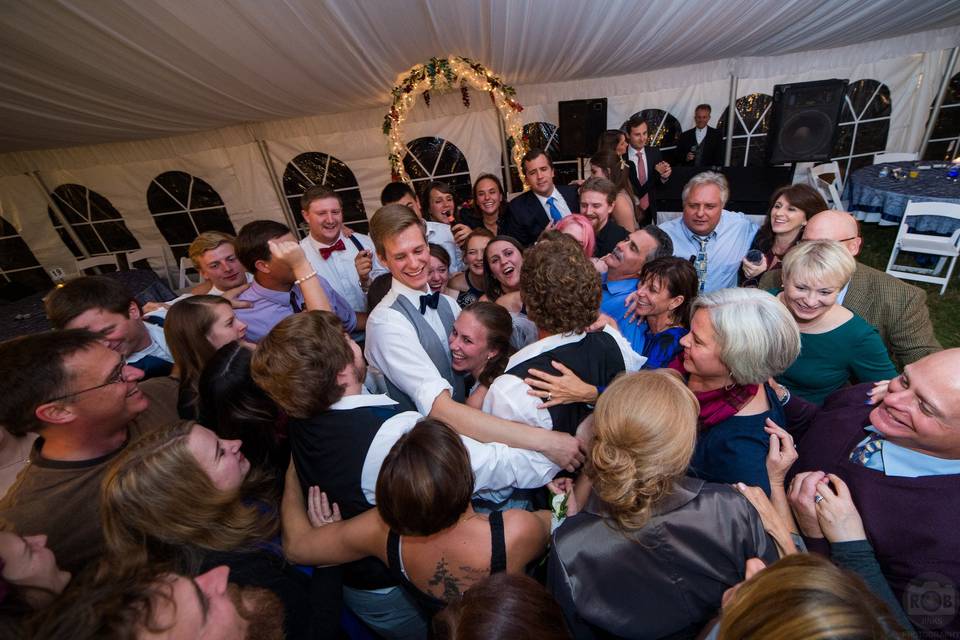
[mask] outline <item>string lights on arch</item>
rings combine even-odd
[[[382,130],[388,139],[388,156],[393,181],[409,181],[402,162],[406,149],[402,133],[402,126],[418,95],[422,95],[425,103],[429,108],[431,92],[460,91],[463,105],[470,108],[470,89],[486,92],[502,116],[507,137],[513,140],[513,160],[518,167],[528,148],[519,114],[524,109],[515,99],[516,91],[483,65],[469,58],[458,56],[450,56],[446,58],[431,58],[427,63],[415,65],[399,77],[396,85],[392,90],[392,104],[384,118]],[[526,189],[526,181],[521,172],[521,179]]]

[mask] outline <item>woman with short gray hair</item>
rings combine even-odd
[[[781,426],[784,422],[782,403],[766,380],[781,373],[790,366],[800,352],[800,336],[797,324],[784,307],[768,294],[755,289],[720,289],[700,296],[693,302],[690,332],[679,341],[684,349],[679,367],[699,402],[699,434],[689,472],[710,482],[731,483],[741,482],[763,488],[769,495],[770,485],[765,464],[769,443],[768,418]]]
[[[856,269],[855,260],[840,243],[832,240],[803,241],[791,250],[783,260],[783,289],[774,292],[799,325],[802,347],[801,356],[777,379],[792,392],[811,402],[821,405],[829,394],[850,382],[874,382],[896,377],[897,372],[876,329],[862,318],[839,304],[840,296]]]

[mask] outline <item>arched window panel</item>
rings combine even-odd
[[[924,160],[942,160],[951,161],[960,155],[960,72],[951,78],[948,90],[934,126],[931,137],[924,156]],[[931,104],[930,116],[933,111],[933,105]]]
[[[889,132],[892,107],[889,88],[881,82],[870,79],[862,79],[850,83],[847,88],[841,112],[836,143],[833,150],[832,159],[838,162],[842,177],[861,167],[872,164],[874,154],[885,150]]]
[[[75,232],[87,253],[92,256],[120,253],[140,248],[139,244],[127,228],[120,214],[104,196],[81,185],[73,184],[65,184],[56,188],[51,196],[70,226]],[[52,208],[48,206],[48,215],[55,229],[70,251],[78,258],[83,257],[83,253],[67,232]]]
[[[762,93],[754,93],[737,99],[735,104],[737,112],[734,122],[734,133],[731,148],[731,166],[766,166],[766,148],[772,102],[772,96]],[[717,126],[726,141],[727,122],[729,107],[723,111],[718,121]]]
[[[186,256],[189,245],[203,231],[220,231],[231,234],[236,233],[221,197],[209,183],[186,172],[170,171],[161,174],[154,178],[147,190],[147,203],[155,223],[177,259]]]
[[[421,137],[407,143],[407,151],[403,159],[404,167],[419,197],[429,182],[436,180],[449,184],[455,193],[455,198],[458,205],[472,197],[472,187],[467,160],[461,150],[455,145],[439,137]]]
[[[12,224],[0,217],[0,300],[11,301],[33,293],[47,290],[54,284]]]
[[[563,160],[560,151],[560,131],[557,126],[547,122],[532,122],[523,126],[523,135],[528,148],[542,148],[550,158],[553,163],[555,172],[554,183],[566,185],[579,178],[578,160]],[[513,192],[519,192],[524,189],[515,163],[513,159],[513,150],[514,144],[512,138],[508,142],[508,156],[510,160],[510,183],[509,190]]]
[[[679,120],[669,113],[660,109],[646,109],[633,114],[630,119],[640,117],[647,122],[649,137],[648,145],[659,148],[663,151],[670,151],[676,149],[682,130]],[[626,131],[626,121],[620,128]]]
[[[364,233],[368,231],[368,222],[357,181],[353,173],[345,163],[329,154],[318,152],[305,152],[295,157],[286,167],[283,177],[284,192],[292,212],[297,219],[300,235],[305,237],[309,231],[300,214],[301,209],[300,198],[310,186],[320,185],[328,187],[336,191],[342,199],[344,223],[353,229]]]

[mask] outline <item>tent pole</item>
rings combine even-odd
[[[498,129],[500,136],[502,161],[505,171],[505,183],[504,187],[506,192],[505,197],[509,198],[509,196],[512,192],[512,184],[509,159],[508,146],[502,114],[497,109],[497,117]],[[521,169],[518,166],[518,171]]]
[[[950,56],[942,77],[936,101],[927,123],[922,142],[918,155],[918,160],[923,158],[929,143],[937,119],[944,101],[953,71],[960,51],[960,47],[954,47],[951,51]]]
[[[732,161],[732,141],[734,129],[734,123],[737,116],[736,103],[736,99],[738,87],[738,78],[735,74],[731,74],[730,79],[730,89],[728,105],[728,115],[725,150],[724,161],[724,166],[730,166]]]
[[[276,196],[281,205],[281,209],[289,227],[296,238],[300,237],[297,220],[289,207],[289,204],[283,194],[278,177],[270,160],[267,146],[265,141],[256,138],[257,147],[260,151],[261,157],[266,169],[272,186]]]
[[[38,171],[34,171],[27,174],[32,177],[35,183],[43,194],[51,210],[66,232],[81,253],[84,258],[89,258],[90,254],[68,221],[60,208],[50,194],[50,192],[40,176]]]

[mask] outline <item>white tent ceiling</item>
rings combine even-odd
[[[585,2],[570,0],[284,0],[41,0],[26,2],[9,0],[0,5],[0,152],[71,146],[178,135],[248,122],[354,111],[387,105],[395,77],[413,64],[437,55],[456,54],[476,58],[515,85],[615,76],[727,58],[777,55],[842,46],[960,24],[960,2],[953,0],[721,0],[614,0]]]

